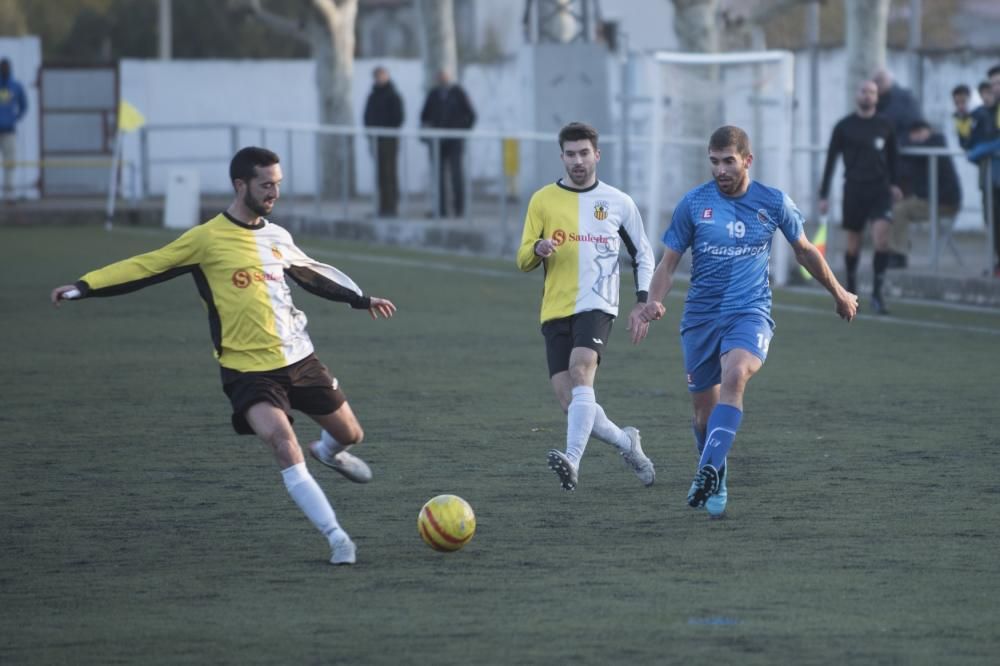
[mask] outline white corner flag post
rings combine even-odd
[[[138,109],[125,100],[121,100],[119,105],[117,123],[117,127],[110,165],[108,196],[106,208],[105,229],[112,230],[116,198],[117,198],[118,170],[121,159],[123,134],[137,130],[145,124],[145,118]]]

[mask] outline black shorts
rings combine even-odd
[[[541,330],[546,342],[546,353],[550,377],[560,372],[568,370],[571,351],[576,347],[584,347],[597,351],[599,364],[602,350],[609,340],[614,317],[603,311],[591,310],[563,318],[546,321],[542,326]]]
[[[842,228],[860,233],[864,228],[866,223],[876,219],[892,220],[892,197],[889,185],[881,182],[869,183],[852,183],[848,181],[845,185],[842,206]]]
[[[304,359],[284,368],[260,372],[242,372],[222,367],[221,374],[224,391],[229,398],[233,409],[232,424],[237,434],[255,434],[244,417],[247,409],[260,402],[267,402],[285,411],[290,421],[295,422],[290,412],[295,409],[311,415],[325,415],[335,411],[347,400],[338,382],[313,353]]]

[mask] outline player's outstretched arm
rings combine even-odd
[[[816,247],[802,234],[793,244],[796,260],[821,284],[829,291],[834,298],[836,305],[836,311],[839,316],[849,322],[857,315],[858,301],[857,295],[847,291],[837,280],[825,259]]]
[[[396,311],[396,307],[390,300],[376,297],[370,297],[370,304],[368,311],[373,319],[378,319],[380,315],[387,319],[392,317]]]

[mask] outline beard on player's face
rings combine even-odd
[[[274,199],[267,195],[258,199],[253,195],[251,187],[248,187],[244,196],[243,202],[246,207],[256,215],[261,216],[268,214],[273,209]]]

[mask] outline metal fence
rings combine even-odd
[[[441,130],[434,129],[404,130],[303,124],[257,125],[239,124],[147,125],[138,132],[137,172],[123,172],[123,178],[134,178],[122,190],[133,197],[162,196],[167,171],[172,168],[199,169],[203,193],[231,194],[227,173],[230,157],[243,145],[263,145],[280,154],[285,177],[282,213],[319,220],[373,219],[378,217],[377,151],[369,148],[379,136],[398,139],[398,218],[445,221],[440,200],[441,141],[452,139],[464,140],[462,179],[465,205],[460,216],[451,213],[450,219],[475,229],[492,226],[506,236],[505,247],[518,235],[524,210],[533,191],[563,174],[556,137],[548,133]],[[619,136],[601,136],[600,177],[609,182],[631,182],[633,196],[642,211],[652,236],[661,220],[668,220],[674,201],[663,201],[655,217],[646,207],[649,165],[653,153],[651,139],[632,136],[624,146]],[[941,158],[965,159],[964,152],[943,148],[904,148],[901,154],[928,157],[930,218],[928,222],[930,269],[938,271],[940,253],[952,240],[955,219],[939,219],[937,174]],[[327,195],[319,146],[325,137],[341,137],[353,142],[354,181],[345,168],[327,177],[339,178],[336,196]],[[815,219],[818,186],[808,169],[795,168],[787,189],[806,214]],[[792,149],[793,160],[824,160],[827,146],[797,146]],[[664,137],[660,144],[702,153],[704,141]],[[668,175],[694,185],[708,178],[708,166],[700,173]],[[985,225],[987,237],[985,264],[992,269],[992,225]],[[838,210],[839,188],[832,188],[831,211]]]

